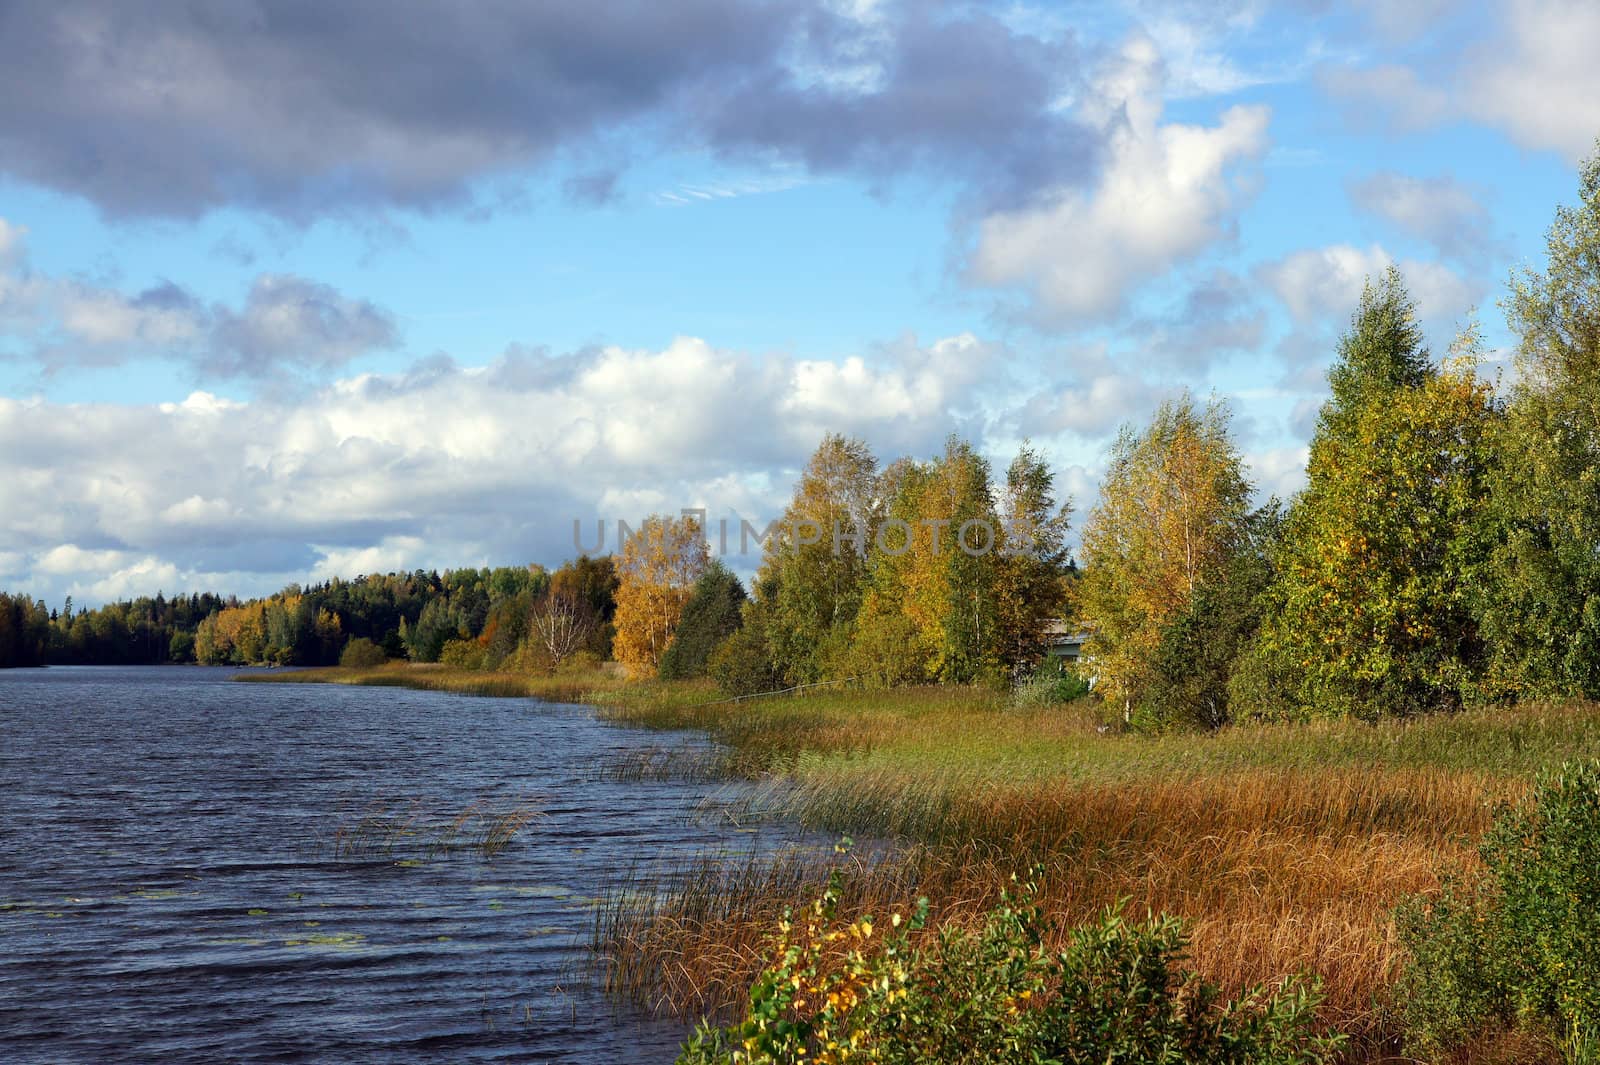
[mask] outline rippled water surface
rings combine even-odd
[[[606,782],[596,767],[661,737],[601,725],[586,708],[383,688],[229,683],[233,671],[192,668],[0,670],[0,1062],[375,1061],[668,1062],[685,1031],[680,1025],[648,1021],[611,1006],[585,983],[583,951],[595,892],[625,868],[730,842],[726,832],[693,815],[706,789],[679,783]],[[501,814],[531,806],[541,811],[501,853],[488,858],[468,844]],[[472,807],[485,814],[452,833],[445,822]]]

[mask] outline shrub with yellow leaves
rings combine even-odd
[[[1327,1060],[1340,1046],[1340,1037],[1318,1034],[1313,1027],[1316,988],[1291,979],[1274,988],[1253,988],[1231,1001],[1182,965],[1186,943],[1180,920],[1168,916],[1128,923],[1114,909],[1073,933],[1065,950],[1052,954],[1043,947],[1046,919],[1032,880],[1006,892],[976,933],[952,926],[926,931],[929,905],[923,898],[910,914],[892,913],[884,930],[869,916],[846,922],[836,915],[842,880],[836,870],[823,894],[800,917],[787,910],[773,938],[767,967],[754,983],[744,1019],[724,1029],[702,1022],[677,1059],[681,1065],[802,1065],[809,1062],[896,1065],[931,1062],[1033,1065],[1054,1062],[1306,1065]]]

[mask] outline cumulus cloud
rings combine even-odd
[[[1490,250],[1489,215],[1475,193],[1463,184],[1447,176],[1420,178],[1382,170],[1366,178],[1349,182],[1346,189],[1356,207],[1391,223],[1403,231],[1429,243],[1444,254],[1459,259],[1480,259]]]
[[[637,520],[650,510],[697,506],[764,519],[777,514],[799,466],[827,430],[858,433],[884,456],[933,454],[981,389],[976,376],[1000,355],[994,347],[964,334],[922,345],[908,339],[838,363],[726,352],[689,337],[657,350],[597,349],[556,356],[519,348],[487,367],[464,368],[439,360],[407,373],[348,377],[292,403],[264,396],[245,402],[197,391],[181,402],[144,406],[0,401],[0,585],[80,598],[208,585],[251,594],[314,576],[388,569],[534,560],[554,562],[574,554],[572,521],[583,517],[587,544],[596,518]]]
[[[1381,276],[1396,261],[1380,244],[1363,248],[1341,244],[1317,249],[1302,249],[1258,268],[1257,274],[1280,298],[1298,325],[1345,323],[1355,311],[1364,284]],[[1423,320],[1436,324],[1460,321],[1482,298],[1485,290],[1480,282],[1464,277],[1442,263],[1426,260],[1405,260],[1397,263]]]
[[[11,321],[28,340],[29,354],[51,373],[73,366],[109,366],[140,358],[177,359],[205,377],[261,377],[286,371],[335,369],[366,353],[396,347],[400,338],[392,315],[372,302],[344,296],[329,285],[288,274],[262,274],[256,278],[242,306],[207,303],[177,284],[165,281],[130,296],[114,288],[36,274],[29,269],[20,246],[20,229],[0,219],[0,322]],[[15,248],[7,262],[4,243],[9,238]]]
[[[1298,409],[1290,424],[1295,435],[1302,436],[1325,389],[1325,372],[1337,348],[1337,336],[1347,327],[1357,307],[1364,284],[1378,277],[1392,265],[1399,267],[1427,339],[1436,350],[1444,349],[1487,294],[1482,279],[1461,274],[1441,262],[1430,260],[1396,260],[1379,244],[1361,248],[1342,244],[1315,249],[1303,249],[1256,268],[1255,276],[1280,298],[1294,326],[1276,345],[1275,355],[1283,370],[1282,384],[1289,389],[1312,394],[1314,400]]]
[[[1503,10],[1500,33],[1469,56],[1463,66],[1467,107],[1475,116],[1498,124],[1524,147],[1554,149],[1574,162],[1593,152],[1600,127],[1600,67],[1595,62],[1596,47],[1600,44],[1600,7],[1587,0],[1512,0]]]
[[[1059,320],[1105,318],[1121,308],[1127,291],[1235,233],[1235,212],[1248,197],[1234,173],[1240,165],[1259,160],[1267,148],[1268,109],[1257,106],[1228,108],[1214,127],[1161,122],[1162,60],[1150,38],[1131,38],[1116,60],[1101,72],[1093,96],[1082,103],[1083,115],[1100,123],[1106,138],[1106,163],[1090,189],[1060,188],[1034,205],[991,213],[982,219],[967,272],[971,280],[986,286],[1022,288],[1031,296],[1037,314]]]
[[[1098,440],[1128,421],[1146,417],[1161,399],[1177,390],[1176,386],[1156,385],[1139,374],[1116,364],[1100,349],[1080,353],[1070,361],[1062,378],[1034,391],[1021,404],[1015,416],[1017,436],[1048,438],[1067,433],[1081,440]]]
[[[395,346],[399,339],[392,315],[370,301],[347,298],[329,285],[291,275],[265,274],[256,277],[243,309],[216,308],[212,313],[211,337],[205,353],[203,370],[226,376],[252,375],[286,362],[314,368],[336,368],[365,353]]]
[[[1592,153],[1600,123],[1600,73],[1592,59],[1600,37],[1600,8],[1587,0],[1510,0],[1492,7],[1492,15],[1468,47],[1422,55],[1414,64],[1341,65],[1323,69],[1320,79],[1324,89],[1348,104],[1348,115],[1359,124],[1382,124],[1400,133],[1462,118],[1494,124],[1525,148],[1555,150],[1574,163]]]
[[[583,202],[604,202],[618,194],[617,137],[664,137],[676,145],[747,157],[781,156],[820,171],[851,169],[887,176],[917,162],[973,180],[986,191],[1026,191],[1087,164],[1095,145],[1056,104],[1078,69],[1073,40],[1020,33],[981,10],[895,3],[857,8],[817,0],[693,0],[570,5],[491,0],[466,5],[401,7],[375,0],[338,4],[236,0],[135,9],[91,0],[0,7],[0,168],[14,177],[85,197],[110,214],[191,217],[224,205],[251,206],[299,221],[351,208],[440,206],[471,199],[483,181],[556,162],[572,172],[566,191]]]

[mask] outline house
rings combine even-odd
[[[1082,656],[1082,649],[1091,634],[1080,627],[1061,621],[1054,621],[1045,626],[1043,635],[1047,656],[1061,664],[1070,665],[1076,664]]]

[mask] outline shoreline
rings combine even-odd
[[[1048,946],[1111,905],[1131,915],[1168,912],[1189,922],[1192,965],[1231,993],[1306,971],[1324,983],[1319,1022],[1351,1039],[1341,1062],[1377,1062],[1397,1053],[1405,1031],[1394,987],[1404,959],[1396,942],[1394,910],[1410,896],[1433,897],[1448,878],[1481,868],[1476,848],[1496,804],[1521,797],[1538,770],[1600,754],[1600,704],[1556,703],[1467,711],[1406,721],[1236,725],[1211,733],[1135,735],[1104,732],[1086,703],[1021,707],[993,689],[944,687],[811,692],[729,704],[704,682],[625,682],[613,673],[545,679],[393,665],[374,671],[310,670],[250,677],[257,682],[400,685],[467,694],[520,695],[590,703],[602,720],[635,728],[699,731],[731,752],[719,773],[758,784],[746,815],[826,834],[892,840],[898,852],[886,862],[862,863],[846,857],[841,913],[848,917],[900,909],[926,894],[938,923],[971,929],[1015,875],[1038,869],[1043,902],[1055,926]],[[617,976],[609,990],[685,1018],[725,1010],[743,999],[782,912],[814,898],[827,870],[773,862],[735,869],[711,866],[647,906],[613,907],[596,930],[595,951]]]

